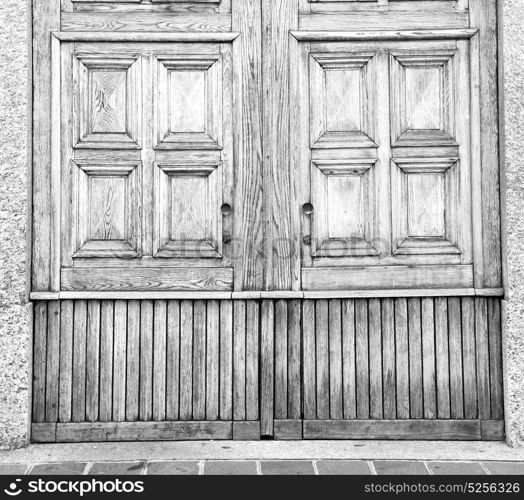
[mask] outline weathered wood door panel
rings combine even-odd
[[[502,294],[498,144],[496,0],[33,0],[34,28],[33,268],[34,342],[33,441],[44,442],[213,439],[502,439],[504,434],[500,306]]]

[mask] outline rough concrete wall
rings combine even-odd
[[[506,212],[508,269],[507,267],[508,300],[505,304],[505,345],[506,407],[509,443],[513,445],[524,445],[524,101],[524,6],[522,0],[504,0],[504,38],[506,145]]]
[[[0,5],[0,149],[0,386],[0,449],[20,447],[27,444],[30,394],[30,310],[27,304],[26,242],[27,228],[27,192],[28,180],[27,167],[28,115],[28,22],[29,9],[27,0],[1,0]]]

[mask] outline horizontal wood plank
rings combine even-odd
[[[408,40],[452,40],[470,38],[475,35],[477,29],[453,29],[449,30],[426,30],[410,31],[406,30],[376,31],[292,31],[291,34],[299,41],[317,42],[340,41],[385,41]]]
[[[274,425],[274,438],[277,440],[298,440],[302,439],[302,420],[275,420]]]
[[[62,290],[67,291],[149,291],[154,290],[177,291],[222,291],[231,290],[233,285],[233,270],[229,268],[187,268],[173,269],[152,268],[148,269],[142,268],[129,268],[125,269],[113,268],[81,269],[62,269],[61,284]]]
[[[35,443],[52,443],[56,442],[56,423],[33,423],[31,427],[31,441]]]
[[[260,440],[260,421],[234,421],[233,424],[233,440],[244,441]]]

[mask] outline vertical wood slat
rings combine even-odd
[[[192,420],[193,375],[193,303],[188,300],[181,301],[180,322],[180,414],[180,420]]]
[[[233,416],[233,395],[232,397],[233,389],[233,305],[231,301],[221,301],[220,304],[220,420],[232,420]]]
[[[357,419],[368,419],[370,407],[369,380],[369,349],[368,326],[368,301],[363,299],[359,299],[355,301],[355,325],[356,347],[356,381],[357,403]]]
[[[462,341],[464,374],[464,417],[467,419],[478,419],[477,381],[475,325],[475,319],[474,298],[462,298]]]
[[[410,406],[410,419],[419,419],[423,418],[423,391],[422,368],[422,348],[421,315],[421,303],[419,298],[408,299],[408,327],[409,349]]]
[[[73,301],[62,301],[61,306],[60,339],[60,383],[59,406],[59,422],[65,423],[71,422],[72,410],[72,369],[73,347],[73,329],[74,305]]]
[[[96,422],[99,418],[99,392],[100,370],[100,342],[101,320],[101,305],[100,301],[88,301],[87,336],[87,354],[86,365],[87,369],[86,378],[86,420],[89,422]]]
[[[81,422],[85,421],[86,413],[86,346],[87,324],[87,302],[82,300],[74,303],[74,321],[73,344],[73,366],[72,389],[72,422]]]
[[[45,422],[46,410],[46,348],[48,323],[47,319],[48,313],[48,306],[46,302],[37,302],[34,308],[34,329],[33,352],[33,412],[32,416],[33,422],[38,423]]]
[[[153,376],[153,354],[152,350],[153,342],[153,301],[142,301],[141,307],[140,336],[140,385],[139,408],[139,419],[142,421],[149,421],[152,417],[152,398]]]
[[[328,300],[318,300],[316,303],[316,320],[315,324],[316,346],[316,389],[317,395],[316,399],[317,405],[317,419],[329,419],[330,405],[329,356]]]
[[[259,305],[257,301],[251,300],[247,302],[246,309],[246,399],[246,420],[254,421],[259,419],[259,320]]]
[[[344,300],[342,304],[343,365],[343,383],[344,405],[344,419],[356,419],[357,415],[356,398],[356,379],[355,336],[355,300]]]
[[[383,341],[382,336],[381,309],[380,299],[370,299],[368,305],[369,313],[368,317],[369,325],[369,355],[370,389],[370,419],[383,419],[383,388],[382,345]]]
[[[284,300],[278,300],[275,304],[275,418],[281,420],[287,419],[287,414],[288,380],[287,376],[288,350],[288,315],[287,302]]]
[[[448,322],[448,304],[446,298],[435,298],[435,331],[436,353],[437,394],[437,415],[439,419],[451,419],[450,384],[449,349]]]
[[[343,388],[342,383],[343,379],[342,358],[342,319],[341,300],[329,300],[329,364],[330,386],[329,396],[330,402],[330,419],[337,420],[343,419]]]
[[[461,316],[461,298],[448,298],[448,305],[449,333],[449,352],[450,374],[450,400],[451,418],[456,419],[460,419],[464,418],[463,372],[462,347]]]
[[[272,437],[274,433],[274,331],[274,305],[273,301],[267,300],[263,300],[261,306],[261,342],[260,355],[261,369],[260,406],[260,431],[262,437]]]
[[[477,366],[478,404],[479,418],[483,420],[489,420],[491,417],[491,401],[490,378],[490,356],[489,343],[488,320],[488,299],[479,296],[475,301],[475,322]]]
[[[395,326],[394,299],[384,299],[382,302],[382,339],[383,345],[382,349],[383,359],[383,397],[384,411],[383,418],[389,420],[396,419],[396,357],[395,334]]]
[[[219,302],[214,300],[207,303],[206,348],[206,421],[213,421],[218,420],[219,416],[219,389],[220,381],[219,364],[220,344],[219,315]]]
[[[245,402],[246,389],[246,301],[234,301],[233,308],[233,344],[234,348],[233,397],[233,408],[234,420],[241,421],[246,420],[246,400]]]
[[[154,304],[153,341],[153,393],[152,404],[153,420],[157,421],[161,421],[165,420],[166,412],[166,364],[167,360],[166,356],[167,338],[167,302],[164,300],[156,300]]]
[[[317,418],[316,403],[316,360],[315,337],[315,300],[305,300],[303,303],[303,359],[304,368],[303,366],[304,406],[304,418],[313,420]]]
[[[408,312],[406,299],[395,299],[395,317],[396,339],[396,348],[397,396],[397,419],[410,419],[410,388],[409,351],[408,328]]]
[[[169,300],[167,307],[167,339],[166,354],[167,358],[166,365],[166,419],[171,421],[179,419],[179,392],[180,388],[179,384],[180,370],[180,302],[176,300]]]
[[[48,302],[47,309],[48,314],[47,327],[47,346],[46,369],[46,422],[57,422],[58,418],[59,379],[60,345],[60,302],[56,301]]]
[[[437,415],[436,386],[436,375],[435,368],[436,364],[435,351],[435,308],[434,299],[430,298],[423,298],[421,306],[422,328],[422,349],[423,371],[423,395],[424,418],[429,419],[436,419]]]
[[[126,393],[127,381],[126,382],[127,369],[127,301],[121,300],[116,300],[114,306],[114,324],[113,365],[113,421],[118,422],[125,421],[126,415]]]
[[[206,388],[206,308],[205,301],[197,300],[194,304],[193,341],[193,419],[201,421],[205,420]]]
[[[301,372],[302,368],[301,351],[302,338],[301,334],[303,323],[301,319],[301,301],[297,300],[291,300],[288,304],[288,321],[287,330],[288,334],[287,379],[288,401],[287,418],[293,420],[297,420],[301,418],[302,410],[302,391]]]
[[[501,314],[500,301],[495,299],[488,299],[488,316],[490,364],[491,396],[491,420],[497,420],[502,419],[504,415],[503,400],[503,383],[502,360],[502,345],[501,322]]]
[[[139,420],[140,382],[140,302],[136,300],[130,300],[127,306],[127,363],[126,368],[127,372],[126,379],[126,421],[133,422]]]

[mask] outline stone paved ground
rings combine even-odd
[[[524,462],[479,462],[376,460],[372,461],[354,460],[214,460],[190,461],[172,460],[174,461],[130,462],[69,462],[50,464],[0,464],[0,475],[150,475],[358,475],[462,475],[466,474],[483,475],[524,475]]]

